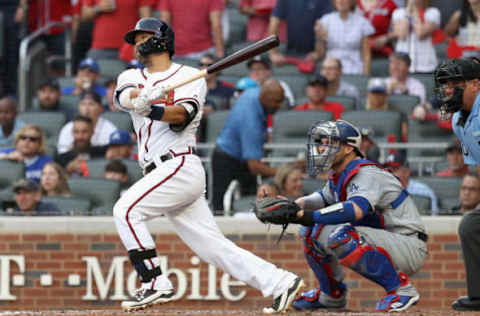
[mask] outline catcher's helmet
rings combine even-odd
[[[340,149],[341,144],[349,145],[353,147],[357,155],[363,158],[360,148],[362,137],[359,129],[349,122],[344,120],[338,120],[334,121],[320,121],[315,123],[311,128],[308,135],[307,152],[307,168],[311,177],[314,177],[321,172],[328,171],[332,166],[335,156]],[[319,151],[319,146],[323,149]]]
[[[137,33],[144,32],[153,34],[153,36],[138,47],[138,51],[142,56],[146,56],[152,53],[168,52],[171,58],[174,54],[174,31],[167,23],[156,18],[141,18],[136,24],[134,29],[125,34],[124,39],[129,44],[135,45],[135,37]]]
[[[463,95],[464,87],[455,84],[469,80],[477,78],[480,78],[480,63],[475,58],[468,58],[464,59],[454,59],[446,61],[437,66],[434,72],[436,98],[441,102],[441,112],[446,113],[454,113],[461,109],[463,102]],[[448,86],[449,82],[453,83],[453,86]],[[451,93],[446,93],[448,88]]]

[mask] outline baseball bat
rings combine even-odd
[[[210,74],[220,71],[231,66],[239,63],[249,59],[255,56],[263,53],[279,45],[279,39],[277,35],[272,35],[261,40],[251,44],[240,50],[230,55],[225,57],[193,76],[177,83],[171,86],[165,87],[165,92],[167,92],[201,78],[205,77]]]

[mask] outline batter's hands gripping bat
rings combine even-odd
[[[211,65],[207,68],[203,70],[199,73],[191,77],[177,83],[171,86],[166,87],[164,91],[166,93],[179,87],[201,78],[205,77],[209,74],[217,72],[226,68],[244,61],[249,59],[255,56],[263,53],[279,45],[279,39],[276,35],[272,35],[254,43],[222,59]]]

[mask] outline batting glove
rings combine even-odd
[[[164,98],[168,95],[167,94],[165,91],[164,87],[159,86],[157,87],[152,87],[149,93],[149,100],[153,101],[156,100],[163,98]]]
[[[147,116],[150,114],[151,110],[151,106],[149,98],[145,95],[141,95],[143,94],[141,92],[140,95],[136,98],[132,100],[132,103],[134,107],[134,112],[139,115],[143,116]]]

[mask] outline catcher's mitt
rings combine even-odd
[[[264,223],[266,223],[278,225],[282,225],[282,231],[277,241],[277,243],[281,240],[289,223],[296,221],[297,217],[297,212],[302,209],[295,202],[284,199],[268,197],[263,199],[257,200],[254,206],[253,210],[257,218]]]

